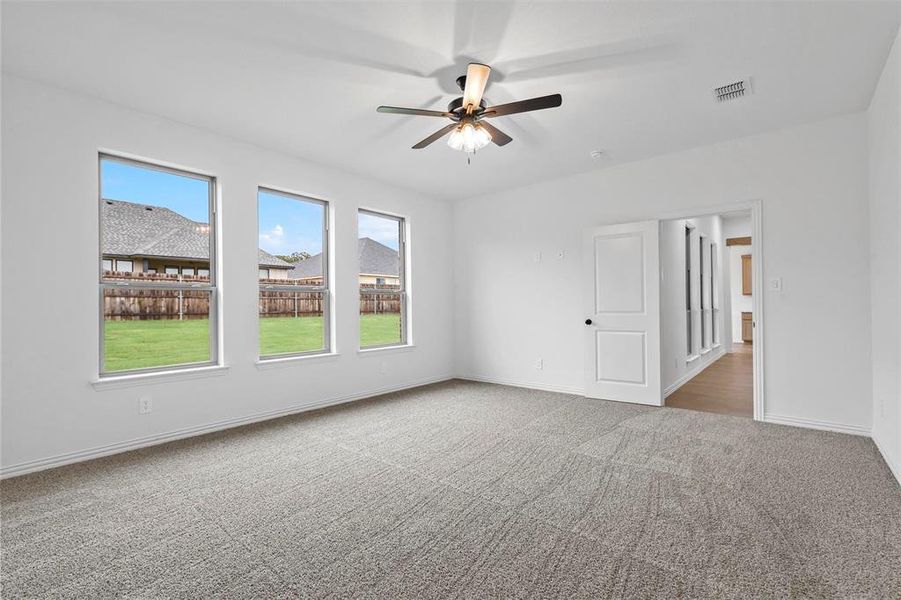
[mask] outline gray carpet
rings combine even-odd
[[[2,482],[2,598],[213,597],[229,598],[362,597],[380,598],[601,597],[630,598],[901,598],[901,491],[869,439],[758,423],[750,420],[667,408],[657,409],[459,380],[8,480]]]

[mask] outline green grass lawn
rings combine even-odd
[[[206,362],[210,360],[209,336],[209,323],[207,319],[186,320],[106,321],[104,335],[105,371],[109,372],[199,362]]]
[[[400,343],[401,337],[400,315],[397,313],[389,313],[387,314],[372,314],[360,316],[360,342],[362,347]]]
[[[309,316],[311,317],[268,317],[260,320],[260,355],[265,356],[312,351],[323,348],[323,323],[321,317]]]
[[[104,335],[105,371],[110,372],[209,361],[209,325],[206,319],[189,320],[106,321]],[[273,317],[260,319],[260,354],[266,356],[317,350],[323,347],[323,326],[321,317]],[[396,314],[361,315],[360,339],[362,347],[400,342],[400,316]]]

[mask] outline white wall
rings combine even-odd
[[[722,218],[723,236],[725,239],[741,237],[751,237],[752,233],[752,226],[750,214],[738,216],[727,216]]]
[[[262,413],[272,413],[447,377],[452,373],[452,289],[447,273],[452,260],[449,205],[422,196],[282,155],[198,129],[4,74],[2,85],[2,273],[2,466],[6,472],[52,457],[75,457],[88,450],[197,428]],[[216,174],[221,192],[222,319],[225,375],[99,391],[90,385],[98,374],[98,204],[97,155],[99,149],[126,152]],[[270,370],[257,370],[257,243],[256,188],[262,183],[323,197],[333,202],[336,270],[337,358],[308,359]],[[357,354],[356,211],[359,205],[406,215],[410,222],[413,351]],[[145,394],[153,397],[153,413],[139,417],[137,399]],[[303,127],[298,115],[285,115],[285,127]]]
[[[869,139],[869,187],[872,324],[873,437],[901,482],[901,350],[901,242],[898,235],[901,230],[901,173],[901,79],[901,33],[895,42],[868,111]]]
[[[690,239],[692,269],[690,287],[693,307],[698,306],[700,269],[699,237],[703,236],[706,241],[715,243],[721,258],[723,246],[721,218],[715,215],[664,221],[660,222],[661,308],[661,382],[666,393],[670,393],[722,356],[725,347],[722,343],[715,345],[711,342],[708,350],[700,350],[701,330],[700,313],[694,312],[692,329],[693,353],[688,355],[685,304],[685,224],[693,226]],[[721,308],[717,324],[720,340],[729,339],[723,329],[722,293],[723,287],[724,261],[720,258],[717,264],[718,274],[714,279],[717,295],[717,306]],[[709,276],[709,254],[705,250],[704,259],[704,274],[706,280]],[[706,326],[710,335],[708,322]]]
[[[652,218],[662,213],[704,214],[725,203],[762,199],[764,277],[783,277],[784,293],[765,295],[765,409],[768,417],[815,425],[835,425],[854,431],[870,431],[872,416],[870,360],[868,252],[863,244],[837,244],[835,240],[864,240],[868,236],[866,115],[853,114],[799,127],[759,135],[462,201],[455,205],[457,372],[471,377],[573,391],[583,389],[584,306],[581,261],[583,229],[594,225]],[[535,358],[544,357],[544,370],[535,370]],[[538,263],[533,260],[537,250],[549,258]],[[564,261],[552,258],[565,249]],[[831,294],[821,294],[824,287],[831,286]]]

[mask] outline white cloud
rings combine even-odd
[[[359,215],[358,228],[358,238],[368,237],[388,246],[397,249],[399,240],[398,221],[368,214],[362,213]]]
[[[283,243],[285,234],[284,229],[281,224],[276,224],[270,231],[260,234],[260,242],[263,244],[273,245],[277,246]]]

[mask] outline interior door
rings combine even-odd
[[[661,384],[660,343],[659,221],[653,220],[592,228],[585,234],[586,317],[585,321],[586,383],[586,397],[662,406],[663,396]]]

